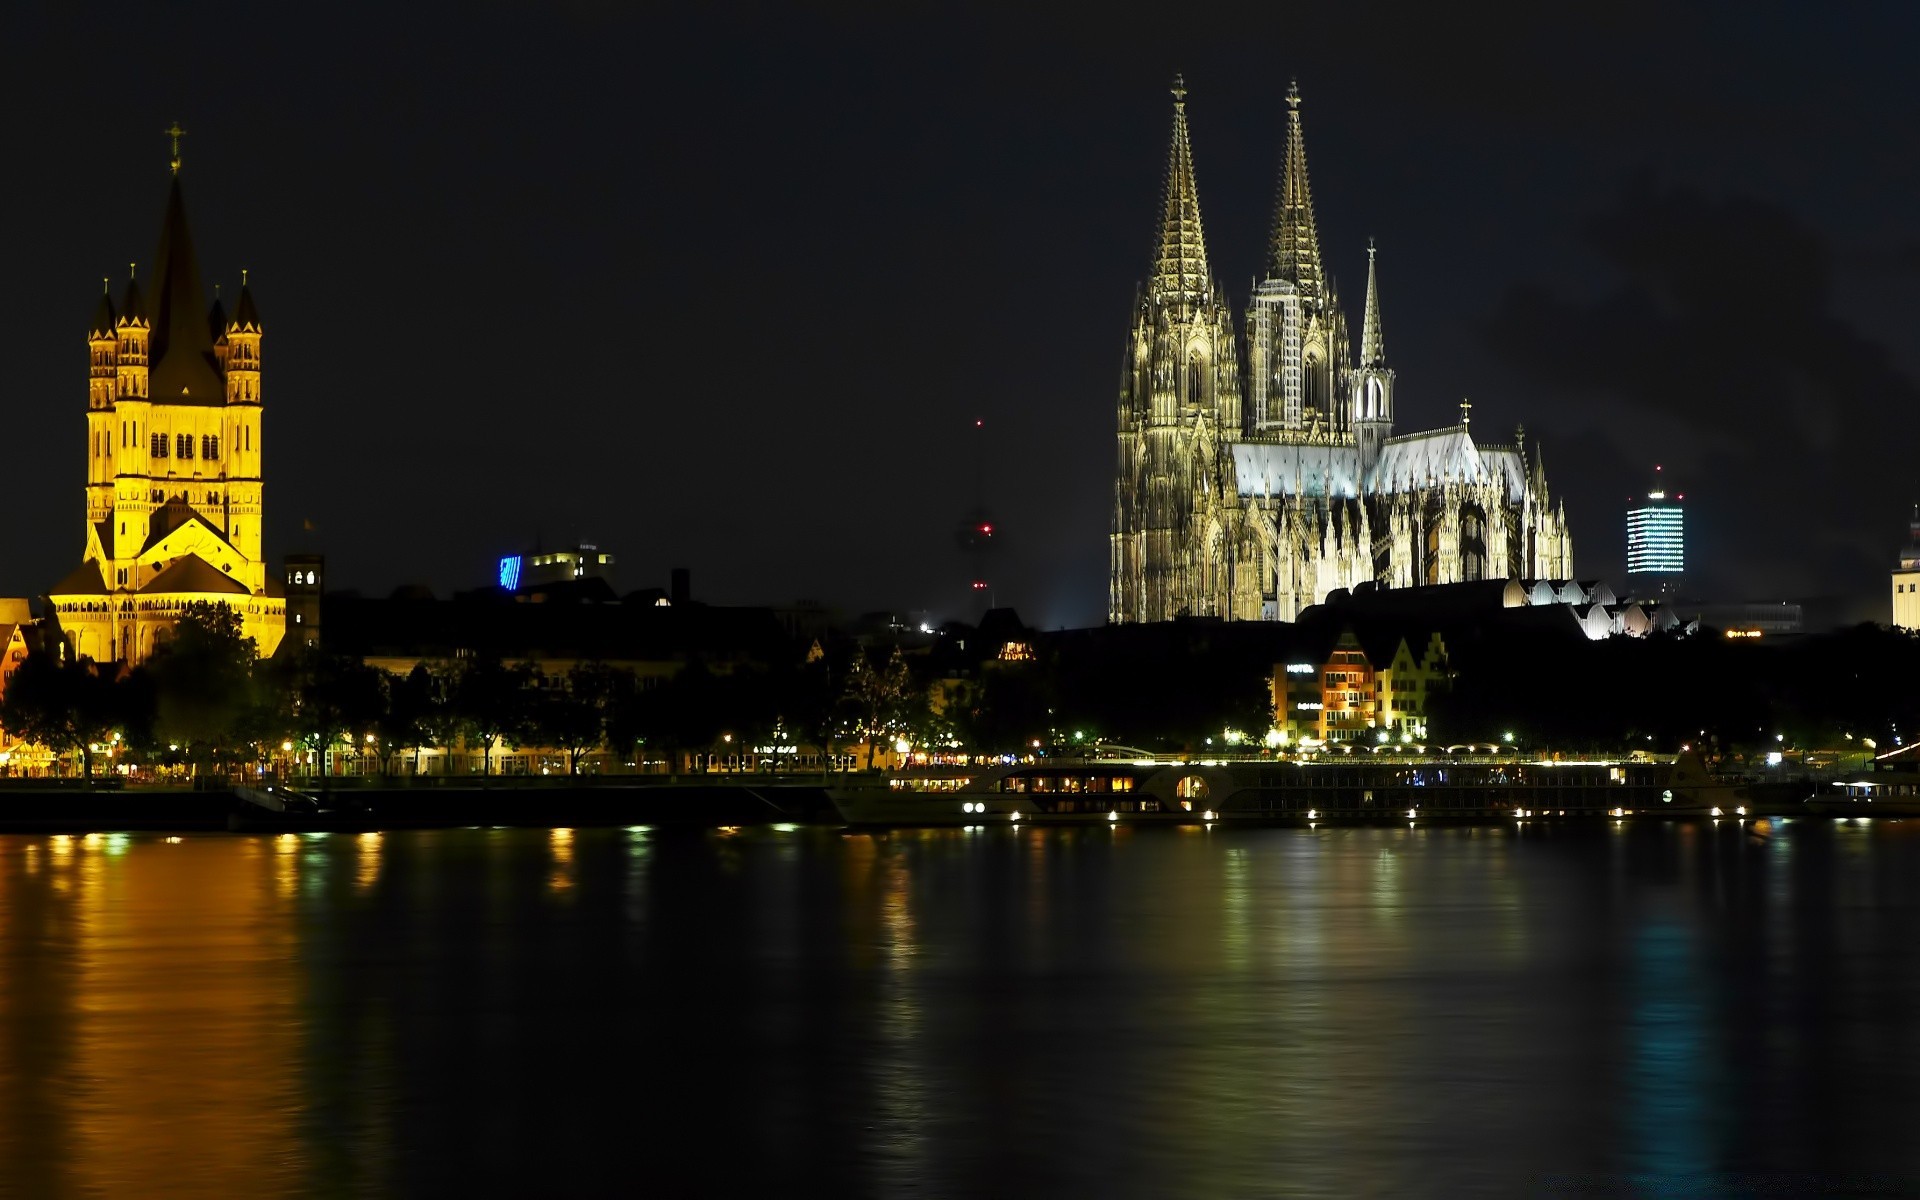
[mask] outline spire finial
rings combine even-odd
[[[1177,105],[1184,103],[1186,92],[1182,73],[1175,73],[1170,91]]]
[[[1368,240],[1367,251],[1368,252],[1370,267],[1374,260],[1376,253],[1376,248],[1375,239],[1370,236]]]
[[[1461,425],[1464,430],[1470,423],[1472,405],[1470,401],[1463,398],[1460,404],[1461,420]]]
[[[173,174],[177,176],[182,162],[180,146],[180,139],[186,132],[176,119],[164,133],[169,136],[171,145],[170,158],[170,167]]]
[[[110,279],[107,277],[103,277],[102,281],[103,285],[103,295],[110,295]]]
[[[243,288],[249,285],[248,284],[249,270],[244,267],[241,269],[242,275],[242,280]]]
[[[1297,79],[1290,79],[1289,85],[1286,97],[1286,102],[1290,107],[1290,118],[1297,121],[1301,97],[1297,83]]]
[[[129,262],[129,276],[130,280],[137,280],[137,262]]]

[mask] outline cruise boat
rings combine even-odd
[[[906,772],[828,791],[829,798],[849,825],[932,825],[1269,822],[1280,823],[1527,820],[1565,817],[1690,816],[1747,815],[1748,792],[1733,782],[1714,779],[1698,756],[1570,760],[1527,759],[1511,753],[1412,756],[1370,753],[1291,759],[1174,760],[1101,758],[1044,760],[927,776]]]
[[[1824,815],[1870,817],[1920,816],[1920,776],[1911,771],[1897,774],[1875,774],[1860,780],[1832,782],[1806,802],[1807,810]]]

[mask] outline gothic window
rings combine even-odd
[[[1198,407],[1202,401],[1202,361],[1198,355],[1192,355],[1189,362],[1188,377],[1187,402],[1189,406]]]
[[[176,457],[183,460],[190,460],[194,457],[193,450],[194,449],[192,435],[181,433],[176,436],[175,443]]]

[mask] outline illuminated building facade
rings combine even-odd
[[[504,556],[498,562],[497,584],[507,592],[517,592],[546,585],[590,579],[611,579],[614,557],[599,550],[594,544],[582,543],[571,549]]]
[[[285,606],[277,578],[269,580],[263,559],[262,325],[245,274],[231,313],[204,292],[183,204],[176,125],[171,185],[148,292],[130,277],[118,308],[103,291],[90,328],[85,545],[82,564],[48,591],[53,614],[69,653],[99,661],[141,662],[167,639],[186,604],[204,602],[232,607],[263,656],[274,653],[285,631]]]
[[[1898,628],[1920,632],[1920,505],[1916,505],[1910,525],[1909,542],[1899,556],[1898,565],[1892,573],[1892,624]]]
[[[1628,574],[1630,587],[1669,597],[1677,590],[1685,571],[1684,494],[1670,494],[1658,476],[1662,468],[1656,466],[1656,482],[1643,503],[1630,509],[1627,516]]]
[[[1371,246],[1358,358],[1353,357],[1340,297],[1322,260],[1309,187],[1297,89],[1289,89],[1287,136],[1267,262],[1245,313],[1243,354],[1235,314],[1210,270],[1201,222],[1183,88],[1176,79],[1172,141],[1160,227],[1149,279],[1135,314],[1119,389],[1116,479],[1110,550],[1110,621],[1159,622],[1183,615],[1289,621],[1336,590],[1370,582],[1393,588],[1512,578],[1570,578],[1573,556],[1563,508],[1550,500],[1538,450],[1529,451],[1519,430],[1510,444],[1478,443],[1470,432],[1470,406],[1463,403],[1455,426],[1394,436],[1394,373],[1385,356],[1375,259]]]

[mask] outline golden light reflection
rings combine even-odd
[[[573,849],[574,833],[573,829],[555,828],[549,833],[549,850],[553,865],[548,878],[548,889],[555,892],[567,891],[573,884]]]
[[[170,840],[153,834],[46,840],[55,870],[37,877],[15,874],[0,878],[0,926],[27,912],[54,943],[13,963],[0,985],[0,1027],[37,1029],[33,1039],[0,1038],[0,1154],[2,1189],[41,1195],[262,1195],[300,1192],[303,1149],[299,1137],[232,1136],[233,1131],[295,1127],[301,1100],[294,934],[283,907],[269,897],[265,846],[224,838]]]
[[[378,832],[362,832],[357,839],[359,859],[355,882],[355,890],[363,892],[370,889],[377,881],[381,867],[382,835]]]
[[[297,890],[298,876],[297,853],[299,838],[291,833],[281,835],[274,840],[275,860],[274,889],[276,897],[282,900],[290,900]]]

